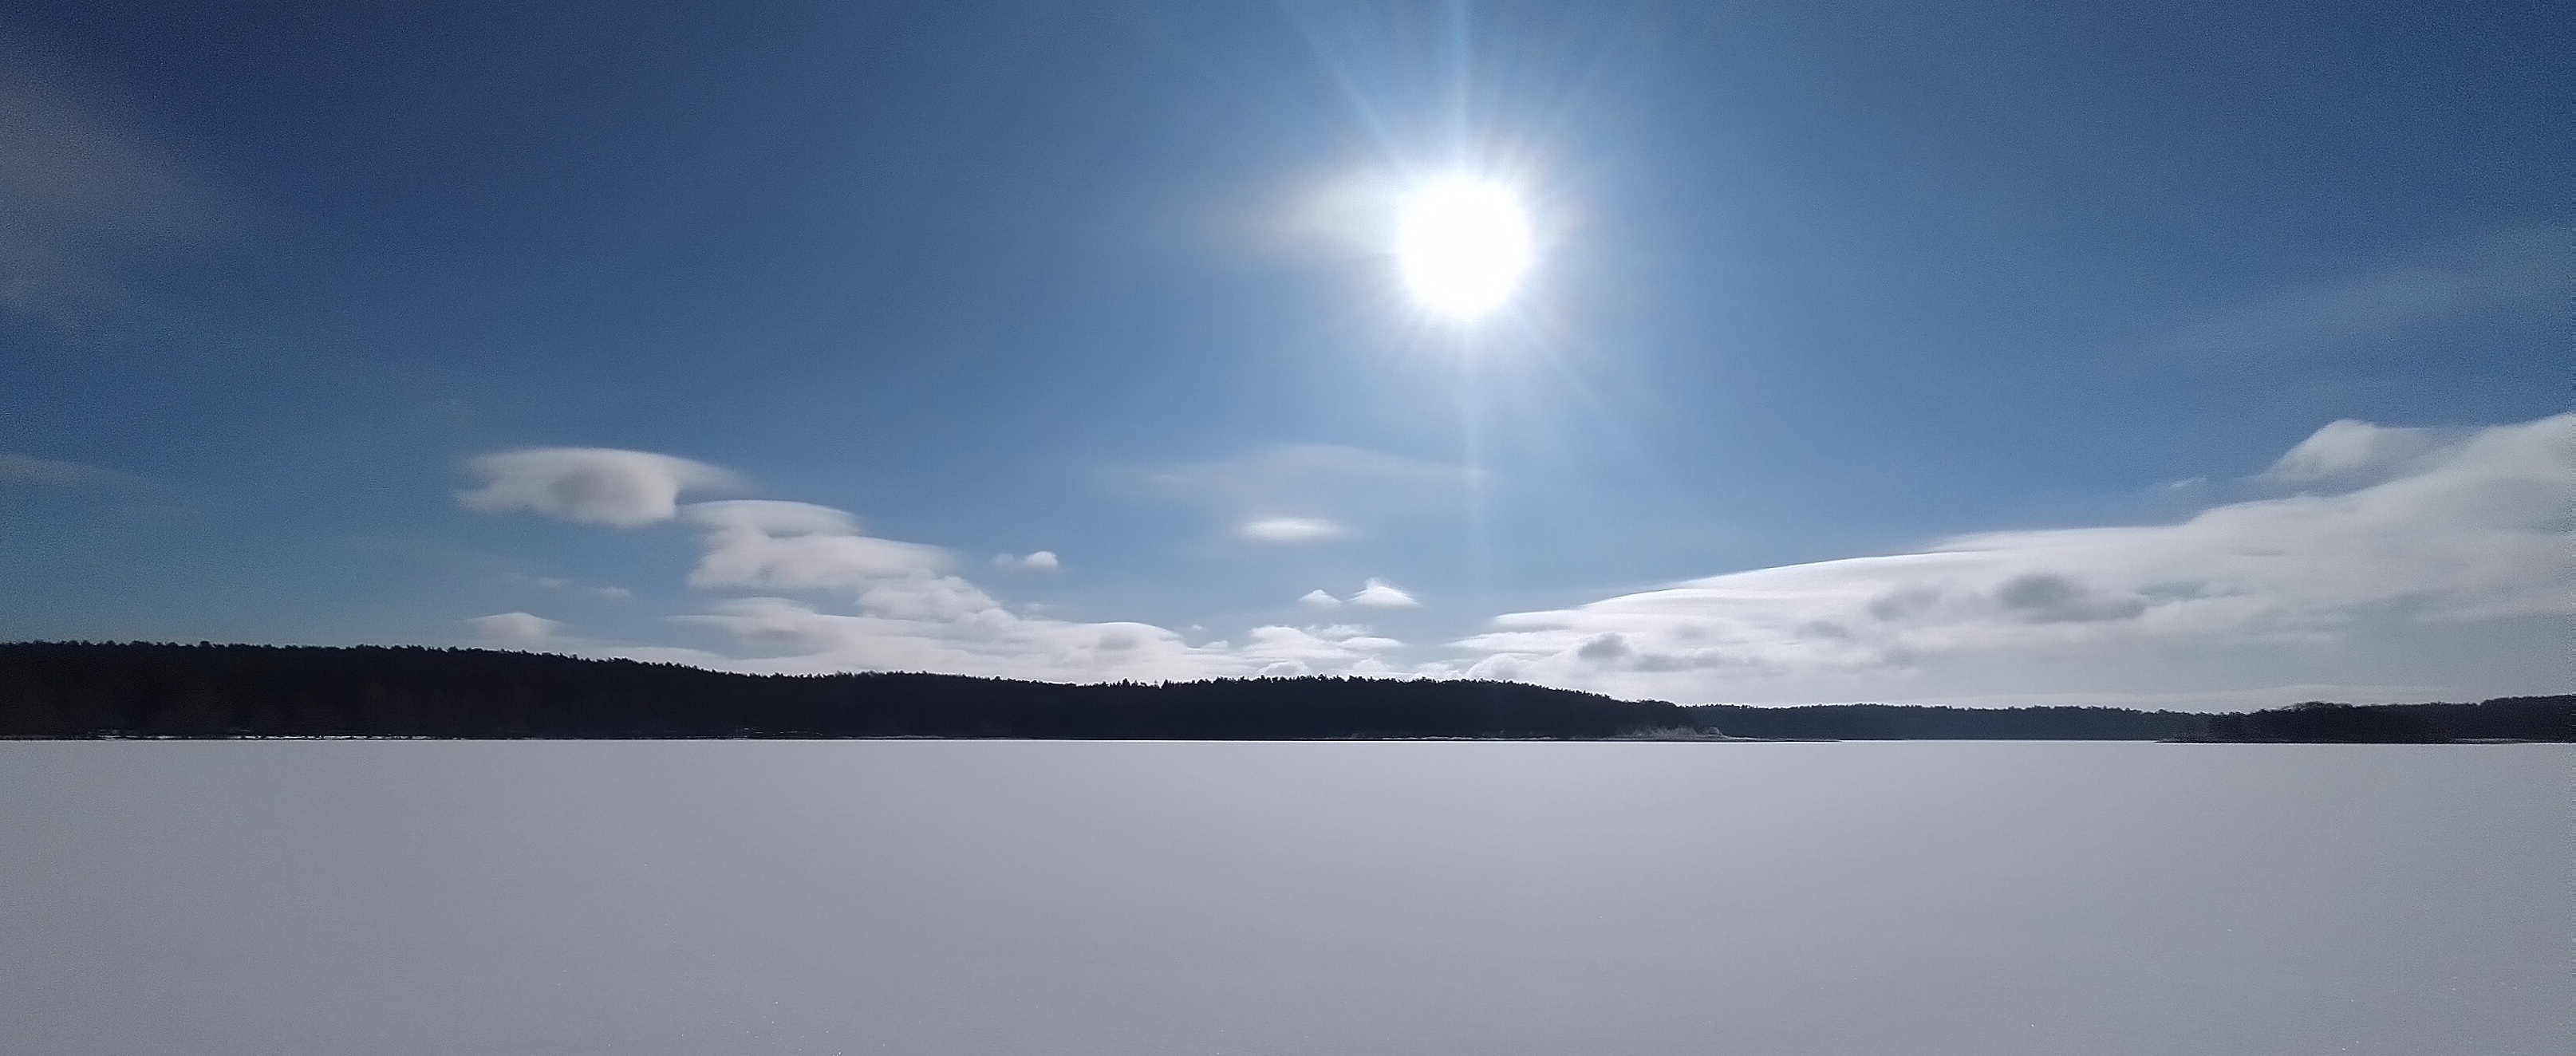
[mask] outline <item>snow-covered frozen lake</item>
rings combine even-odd
[[[2551,1054],[2574,1052],[2569,746],[2285,746],[2104,743],[1076,743],[902,742],[141,742],[0,744],[0,1052],[73,1056],[408,1056],[434,1054],[1568,1054]]]

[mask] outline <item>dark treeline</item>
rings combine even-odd
[[[0,644],[0,736],[355,736],[469,738],[992,737],[1088,739],[1290,739],[1444,737],[1598,738],[1691,727],[1691,713],[1677,706],[1509,683],[1309,678],[1142,684],[1070,685],[911,673],[768,676],[722,673],[686,666],[480,650],[57,643]]]
[[[2406,743],[2465,740],[2576,741],[2576,695],[2495,698],[2481,703],[2436,703],[2372,706],[2314,702],[2238,715],[2212,715],[2193,739],[2226,741],[2287,742]]]
[[[1317,678],[1224,680],[1194,683],[1073,685],[906,673],[767,676],[721,673],[687,666],[483,650],[20,642],[0,645],[0,737],[103,737],[341,736],[471,738],[973,737],[1239,740],[1446,737],[1582,739],[1723,734],[1756,738],[2347,741],[2576,740],[2576,697],[2508,698],[2487,703],[2365,707],[2313,704],[2243,715],[2206,715],[2084,707],[1969,709],[1862,704],[1799,707],[1681,706],[1511,683]]]

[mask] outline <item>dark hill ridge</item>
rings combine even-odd
[[[772,676],[732,674],[678,665],[467,649],[72,643],[0,643],[0,736],[70,738],[113,736],[347,736],[463,738],[804,738],[905,737],[1228,740],[1462,738],[1591,739],[1711,736],[1808,739],[1936,739],[2436,741],[2459,739],[2576,740],[2576,697],[2507,698],[2483,703],[2364,707],[2318,704],[2240,715],[2207,715],[2091,707],[1969,709],[1868,704],[1795,707],[1683,706],[1512,683],[1315,678],[1072,685],[909,673]]]

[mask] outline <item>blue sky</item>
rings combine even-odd
[[[34,5],[0,22],[0,637],[502,645],[766,670],[929,669],[1071,680],[1310,672],[1508,677],[1682,701],[2114,702],[2185,707],[2485,696],[2566,686],[2576,426],[2568,411],[2567,19],[2543,6],[1961,4],[511,5],[251,12],[228,5]],[[1456,172],[1506,185],[1525,203],[1537,260],[1502,309],[1462,323],[1408,300],[1391,250],[1409,194]]]

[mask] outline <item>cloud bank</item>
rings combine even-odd
[[[1851,689],[1904,699],[1906,688],[1966,684],[1954,674],[1973,670],[2002,694],[2074,659],[2172,658],[2178,664],[2228,648],[2332,645],[2372,626],[2563,618],[2576,610],[2576,541],[2568,516],[2576,497],[2576,415],[2451,436],[2344,421],[2330,424],[2285,456],[2268,475],[2296,482],[2376,473],[2382,478],[2338,493],[2302,493],[2214,507],[2180,524],[1985,533],[1942,540],[1921,552],[1763,569],[1704,578],[1566,609],[1505,615],[1459,645],[1477,654],[1473,674],[1695,700],[1852,699]]]

